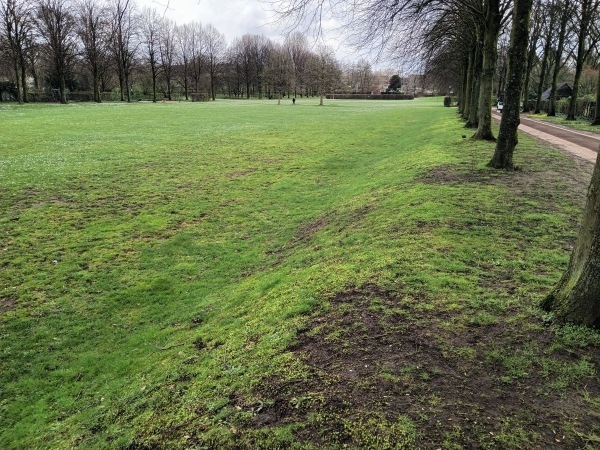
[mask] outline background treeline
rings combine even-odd
[[[132,0],[73,0],[0,0],[0,82],[0,91],[4,100],[15,99],[19,101],[116,100],[213,99],[218,95],[243,98],[276,98],[284,95],[305,96],[322,96],[327,92],[370,93],[379,87],[371,65],[365,60],[342,65],[328,46],[310,44],[301,33],[291,34],[280,44],[260,35],[243,35],[228,44],[223,34],[211,25],[194,22],[178,25],[157,9],[137,6]]]

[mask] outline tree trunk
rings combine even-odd
[[[17,95],[17,99],[18,103],[22,103],[23,101],[20,76],[18,62],[18,61],[15,55],[14,65],[15,79],[16,83]]]
[[[480,83],[478,111],[478,129],[472,138],[482,140],[495,140],[492,130],[492,118],[491,114],[492,104],[492,100],[493,80],[496,69],[497,53],[497,46],[500,24],[499,0],[487,0],[486,11],[486,21],[484,29],[483,58],[483,64]]]
[[[473,76],[473,66],[475,58],[475,54],[476,50],[475,45],[469,53],[468,62],[466,68],[464,79],[463,92],[463,104],[460,111],[463,119],[468,121],[470,112],[472,90]]]
[[[153,102],[155,103],[157,102],[156,89],[156,83],[157,75],[155,66],[153,64],[152,69],[152,77],[153,97]]]
[[[597,4],[592,2],[592,0],[583,0],[581,3],[581,17],[578,38],[578,44],[576,60],[576,67],[574,80],[573,91],[569,103],[566,120],[576,120],[576,105],[578,97],[580,82],[584,64],[587,55],[586,48],[586,38],[588,34],[591,23],[592,17],[595,12]]]
[[[118,76],[119,80],[120,92],[120,101],[122,102],[125,100],[124,95],[124,79],[121,70],[119,70]]]
[[[547,116],[556,116],[556,96],[558,77],[561,66],[561,62],[566,34],[566,29],[569,17],[570,1],[566,0],[564,5],[564,9],[562,13],[558,44],[556,52],[555,63],[553,74],[551,90],[550,94],[548,111]]]
[[[528,113],[531,109],[529,99],[531,74],[536,58],[536,52],[541,32],[541,23],[536,23],[532,31],[531,37],[528,46],[527,59],[523,89],[523,104],[522,113]],[[539,12],[540,4],[541,6],[540,0],[536,0],[536,11]],[[536,22],[540,22],[539,14],[538,13]]]
[[[131,103],[131,93],[129,85],[129,77],[127,71],[125,71],[124,81],[125,85],[127,102],[130,103]]]
[[[513,25],[511,30],[510,43],[508,54],[508,62],[507,79],[505,91],[504,105],[498,138],[494,156],[487,166],[498,169],[513,169],[513,152],[518,142],[517,131],[520,121],[520,99],[529,33],[530,14],[533,0],[515,0],[513,10]]]
[[[552,38],[552,34],[551,30],[554,28],[555,14],[551,14],[548,34],[546,40],[544,47],[540,72],[540,78],[536,94],[536,103],[534,111],[535,114],[539,114],[541,111],[541,99],[546,82],[547,77],[548,61],[549,56],[551,48]]]
[[[94,96],[94,101],[97,103],[101,103],[100,93],[99,86],[99,82],[98,67],[96,63],[94,63],[92,69],[92,77]]]
[[[22,97],[24,103],[28,103],[27,93],[28,93],[27,87],[26,66],[25,59],[23,56],[22,51],[20,55],[21,77],[21,85],[23,94]]]
[[[482,64],[480,47],[476,45],[475,55],[471,77],[471,82],[469,98],[469,105],[468,109],[469,113],[465,127],[468,128],[478,128],[478,112],[481,71],[481,64]]]
[[[59,83],[60,99],[60,103],[65,104],[67,103],[66,90],[66,86],[64,73],[61,72],[59,75]]]
[[[588,194],[582,225],[567,270],[553,291],[543,301],[542,306],[545,310],[553,312],[558,322],[569,322],[581,325],[600,327],[600,166],[597,158]]]
[[[600,68],[598,72],[597,85],[596,99],[595,112],[595,117],[592,123],[592,125],[596,125],[594,126],[600,125]]]
[[[184,59],[183,70],[183,80],[185,96],[185,101],[189,100],[188,95],[188,70],[189,65],[187,59]]]

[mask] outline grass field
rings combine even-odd
[[[454,109],[442,108],[442,98],[400,102],[332,101],[320,108],[315,100],[299,99],[297,106],[266,101],[220,101],[212,103],[0,105],[0,449],[127,448],[384,448],[591,449],[600,447],[600,335],[584,328],[555,326],[537,306],[566,268],[593,167],[524,137],[514,156],[519,172],[495,172],[485,168],[494,144],[470,141]]]

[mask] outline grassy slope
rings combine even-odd
[[[565,268],[591,169],[525,139],[518,153],[525,170],[516,174],[494,174],[483,167],[491,152],[489,144],[466,141],[452,109],[440,108],[440,99],[409,102],[332,102],[322,109],[303,99],[296,107],[265,102],[220,102],[207,104],[55,105],[8,106],[0,110],[4,139],[0,144],[1,304],[0,445],[4,448],[124,447],[131,444],[169,447],[228,446],[254,440],[289,445],[300,438],[291,429],[316,427],[313,415],[278,424],[268,436],[251,421],[275,402],[259,391],[264,380],[295,380],[310,377],[312,368],[288,348],[297,341],[297,330],[306,328],[309,315],[326,316],[338,295],[366,285],[394,292],[395,304],[381,306],[384,312],[397,308],[426,312],[430,318],[443,317],[449,330],[499,326],[523,336],[541,330],[541,314],[533,308]],[[597,408],[600,399],[594,379],[598,336],[576,329],[574,344],[558,334],[532,355],[533,337],[515,349],[484,347],[476,358],[463,347],[465,362],[480,358],[497,368],[489,374],[509,386],[530,381],[531,364],[548,367],[539,394],[583,398],[582,384],[593,384],[587,399]],[[575,446],[600,434],[597,417],[568,435]],[[360,435],[377,429],[371,422],[353,421],[359,431],[344,440],[361,446]],[[408,445],[419,445],[419,421],[406,412],[409,434]],[[575,356],[568,364],[553,353],[565,348]],[[544,439],[543,434],[525,431],[521,439]],[[516,370],[510,357],[513,352],[522,359]],[[563,375],[568,380],[557,388],[551,386]],[[326,330],[327,338],[335,339],[335,330]],[[575,428],[570,421],[559,429]]]

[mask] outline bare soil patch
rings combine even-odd
[[[417,424],[419,432],[413,445],[419,448],[525,448],[566,449],[584,448],[587,443],[585,437],[600,433],[600,415],[585,400],[600,397],[600,382],[597,376],[569,380],[577,395],[567,396],[554,386],[565,368],[584,361],[597,366],[600,362],[600,349],[596,347],[569,349],[554,348],[555,333],[549,328],[535,327],[523,332],[524,327],[511,326],[514,312],[507,313],[504,321],[487,326],[474,326],[450,311],[419,309],[404,303],[401,292],[385,292],[374,286],[366,286],[341,293],[331,300],[331,309],[315,317],[299,335],[297,344],[290,348],[308,367],[309,377],[299,380],[267,379],[257,394],[273,401],[272,406],[263,409],[252,419],[255,427],[271,427],[297,423],[299,439],[321,447],[361,446],[360,435],[352,430],[370,419],[393,423],[402,415]],[[566,417],[576,421],[577,429],[564,427]],[[552,358],[553,370],[545,366],[548,357]]]

